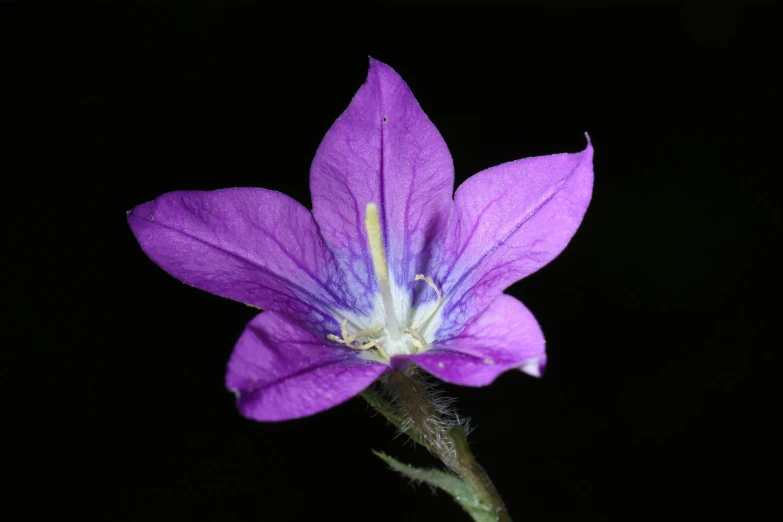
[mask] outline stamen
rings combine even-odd
[[[379,341],[375,346],[376,349],[379,353],[386,361],[390,361],[390,357],[387,352],[383,349],[383,348]]]
[[[416,349],[416,354],[420,351],[424,350],[427,345],[426,341],[419,332],[412,328],[407,328],[407,331],[411,334],[413,338],[412,343]]]
[[[347,318],[342,321],[341,326],[341,335],[344,340],[348,337],[347,334]]]
[[[365,350],[378,346],[379,340],[375,339],[377,340],[370,341],[361,345],[350,345],[350,347],[356,349],[361,350]]]
[[[442,296],[439,290],[430,277],[427,277],[421,274],[415,276],[415,281],[423,280],[436,292],[437,298],[435,305],[417,324],[412,326],[411,329],[417,329],[427,322],[436,312],[440,305]]]
[[[379,326],[372,328],[359,331],[346,338],[345,339],[346,343],[350,343],[358,339],[358,338],[370,335],[375,334],[381,331],[383,327],[380,324]]]
[[[375,273],[380,287],[386,321],[386,328],[391,338],[395,340],[400,338],[400,334],[394,309],[389,280],[387,263],[382,238],[380,223],[376,204],[371,202],[367,204],[365,225],[367,231]]]
[[[333,334],[327,334],[327,339],[337,342],[351,348],[361,350],[365,350],[376,347],[382,354],[385,353],[380,347],[380,339],[375,339],[359,345],[352,344],[359,338],[380,332],[383,327],[381,326],[358,331],[350,336],[347,335],[347,319],[344,319],[341,325],[341,338]]]

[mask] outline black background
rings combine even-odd
[[[595,190],[585,221],[570,245],[552,264],[508,289],[536,314],[548,339],[549,369],[542,381],[510,372],[485,389],[446,387],[473,424],[472,444],[517,520],[692,520],[736,510],[751,518],[774,495],[773,420],[779,407],[772,401],[775,342],[763,336],[778,307],[772,272],[779,231],[780,31],[777,4],[645,3],[455,4],[326,4],[2,5],[3,138],[3,239],[6,277],[3,356],[6,472],[15,485],[6,498],[21,501],[28,514],[43,510],[111,520],[467,520],[452,500],[390,473],[369,451],[378,448],[415,464],[436,464],[421,450],[405,445],[359,398],[310,418],[275,424],[254,423],[239,416],[223,383],[226,360],[253,310],[180,284],[144,257],[125,222],[125,211],[170,190],[257,186],[284,191],[309,207],[308,168],[321,138],[365,79],[370,54],[400,72],[452,150],[458,183],[479,170],[520,157],[581,150],[588,130],[595,146]]]

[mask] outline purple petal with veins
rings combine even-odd
[[[401,357],[417,364],[430,373],[447,382],[468,386],[482,386],[491,383],[499,374],[511,369],[518,369],[526,373],[539,377],[545,367],[546,359],[544,337],[534,315],[520,302],[509,295],[500,295],[480,314],[467,323],[460,333],[452,337],[441,339],[426,353]]]
[[[150,258],[173,276],[188,284],[206,291],[264,309],[276,310],[297,318],[307,318],[309,324],[322,332],[326,324],[335,323],[330,310],[337,308],[353,309],[355,299],[345,292],[347,285],[331,251],[326,247],[311,213],[296,201],[281,193],[259,188],[235,188],[209,192],[193,191],[172,192],[135,208],[128,214],[128,221],[142,248]]]
[[[451,209],[454,178],[451,155],[441,135],[425,114],[401,77],[384,64],[371,59],[367,80],[354,97],[349,106],[328,131],[316,153],[310,172],[310,185],[313,201],[313,213],[329,246],[357,290],[357,299],[369,306],[368,296],[377,289],[364,227],[365,206],[374,201],[379,209],[390,268],[399,284],[412,289],[415,273],[432,273],[431,249],[437,244]]]
[[[592,166],[593,149],[589,143],[584,152],[528,158],[503,164],[478,173],[462,184],[455,194],[454,210],[442,250],[437,279],[451,299],[445,306],[441,335],[454,331],[489,304],[509,285],[531,274],[551,261],[565,248],[581,222],[591,197],[593,177]]]
[[[226,387],[237,395],[238,408],[247,417],[262,421],[276,421],[306,416],[336,406],[364,390],[389,368],[385,365],[359,359],[350,348],[332,346],[323,337],[314,335],[303,326],[276,312],[263,312],[250,322],[237,343],[228,365]]]

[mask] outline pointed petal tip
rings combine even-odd
[[[155,201],[149,201],[140,204],[130,210],[126,211],[126,218],[129,224],[133,228],[134,226],[132,218],[136,218],[146,220],[144,221],[150,220],[153,214],[151,208]]]
[[[592,141],[588,132],[584,132],[584,136],[586,140],[586,144],[583,150],[580,152],[574,153],[580,156],[582,161],[588,161],[592,163],[592,161],[594,154],[594,148],[592,144]]]
[[[545,372],[546,368],[546,356],[541,356],[524,362],[519,368],[523,372],[534,377],[541,378]]]
[[[399,81],[403,81],[399,74],[389,65],[370,56],[369,57],[369,66],[367,78],[368,82],[374,73],[379,79],[384,78],[387,80],[391,78],[399,79]]]
[[[380,62],[371,56],[368,56],[369,63],[368,70],[368,81],[370,77],[370,76],[374,69],[375,69],[384,65],[382,62]]]
[[[368,56],[370,69],[374,68],[375,67],[384,67],[388,68],[389,66],[383,62],[380,61],[371,56]]]
[[[592,157],[594,149],[592,145],[592,141],[588,132],[584,132],[584,135],[587,142],[582,154],[587,153],[589,153],[591,157]]]

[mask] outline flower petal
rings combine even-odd
[[[181,281],[212,293],[262,308],[278,310],[300,317],[310,317],[314,323],[333,321],[332,314],[325,312],[331,308],[352,309],[352,303],[345,293],[342,275],[321,236],[310,212],[295,200],[275,191],[251,188],[234,188],[209,192],[195,191],[172,192],[137,207],[128,214],[128,222],[145,253],[162,268]]]
[[[332,343],[316,336],[281,314],[268,311],[260,314],[249,323],[236,345],[228,365],[226,386],[237,395],[237,405],[244,416],[261,421],[278,421],[307,416],[333,407],[360,393],[389,368],[385,365],[368,361],[358,357],[357,351]]]
[[[426,353],[411,356],[395,357],[413,361],[428,372],[447,382],[469,386],[481,386],[489,384],[501,373],[515,368],[539,378],[546,364],[545,343],[542,332],[534,316],[519,300],[501,293],[481,314],[476,317],[455,337],[439,341]],[[395,361],[395,367],[401,367],[400,362]]]
[[[543,267],[563,250],[580,225],[591,197],[593,180],[593,149],[588,138],[588,145],[583,152],[529,158],[503,164],[478,173],[462,184],[455,194],[454,213],[450,221],[437,280],[447,297],[439,336],[453,332],[497,297],[506,287]]]
[[[310,184],[313,201],[313,212],[326,241],[347,273],[351,275],[361,287],[356,294],[366,301],[365,306],[371,306],[371,297],[377,288],[366,236],[364,221],[366,203],[375,202],[378,206],[389,265],[399,286],[412,286],[415,273],[432,273],[427,266],[430,256],[428,251],[443,228],[450,212],[454,178],[452,160],[444,140],[422,110],[407,85],[398,74],[385,64],[371,59],[367,80],[359,90],[346,110],[328,131],[317,152],[311,168]]]

